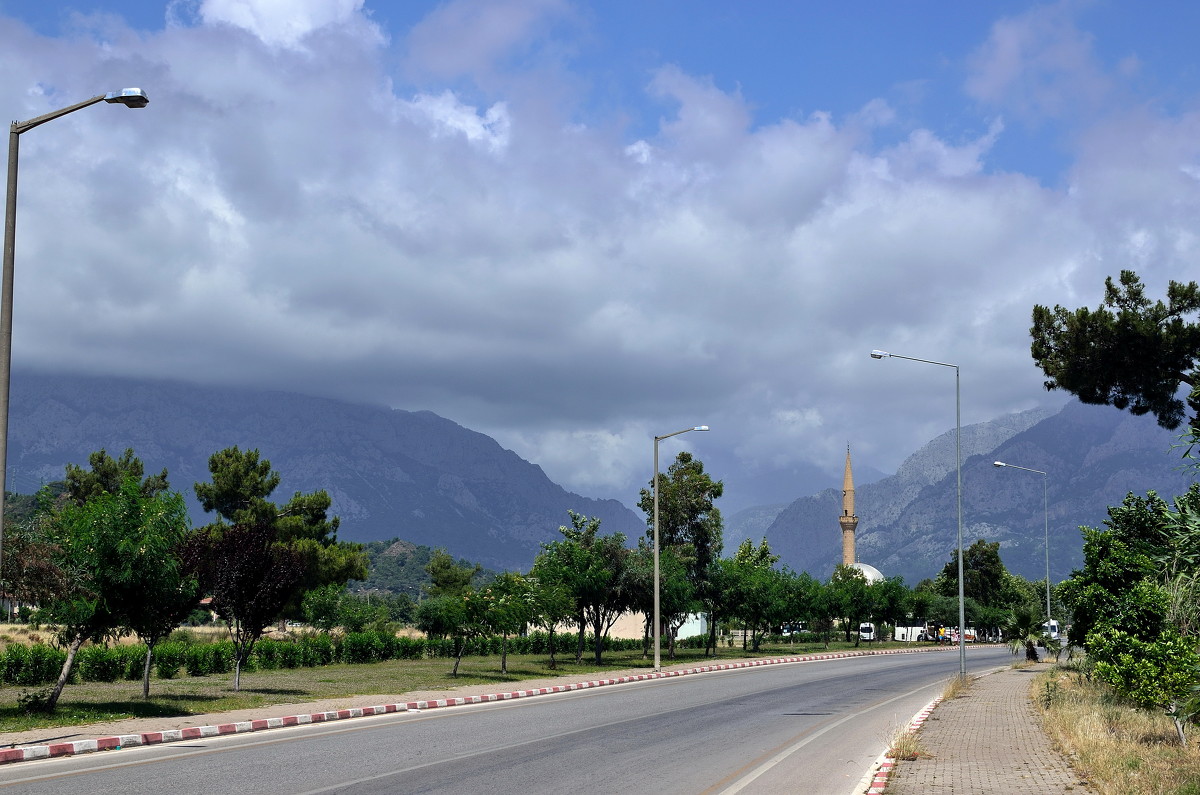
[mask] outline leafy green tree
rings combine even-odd
[[[840,564],[835,567],[834,573],[826,587],[835,615],[844,621],[846,642],[850,641],[851,631],[855,633],[855,647],[859,644],[858,628],[861,621],[869,615],[870,603],[867,581],[864,574],[855,567]]]
[[[491,634],[500,634],[502,643],[501,654],[501,673],[507,674],[507,653],[509,636],[517,633],[531,621],[533,609],[533,586],[525,577],[517,573],[507,572],[499,575],[488,585],[481,589],[478,595],[482,602],[482,621]]]
[[[903,577],[892,577],[869,585],[870,615],[878,626],[886,625],[895,627],[900,619],[907,613],[911,600],[910,593],[903,583]]]
[[[1186,638],[1170,627],[1153,640],[1146,640],[1118,630],[1103,627],[1088,636],[1089,655],[1094,659],[1097,677],[1113,686],[1117,691],[1144,708],[1162,710],[1173,720],[1181,746],[1188,746],[1184,724],[1195,715],[1194,694],[1197,684],[1197,669],[1200,665],[1195,638]]]
[[[988,543],[983,539],[979,539],[966,550],[963,560],[964,584],[964,596],[971,598],[983,606],[1005,606],[1007,572],[999,555],[999,542]],[[941,596],[958,597],[958,552],[956,548],[935,581],[935,589]]]
[[[152,648],[164,624],[171,622],[153,611],[174,609],[194,596],[174,591],[191,587],[180,571],[177,555],[179,543],[187,527],[187,514],[179,494],[161,493],[147,497],[136,477],[128,477],[116,492],[95,494],[80,504],[69,502],[46,517],[52,529],[57,566],[68,575],[69,587],[44,604],[41,615],[58,626],[58,638],[67,650],[66,662],[46,704],[53,710],[71,673],[77,652],[84,642],[113,639],[134,628],[147,633],[143,637]]]
[[[1046,389],[1064,389],[1088,404],[1112,405],[1137,415],[1153,413],[1162,427],[1176,429],[1185,419],[1185,403],[1178,396],[1181,383],[1192,388],[1187,407],[1191,412],[1190,425],[1194,427],[1200,408],[1197,368],[1200,358],[1200,324],[1188,319],[1200,310],[1200,284],[1169,281],[1166,301],[1150,301],[1138,276],[1131,270],[1121,270],[1118,286],[1110,277],[1106,279],[1104,301],[1095,310],[1033,307],[1031,355],[1047,377]]]
[[[113,459],[103,448],[89,455],[90,470],[71,464],[66,464],[65,492],[77,506],[94,497],[118,492],[127,478],[136,479],[144,496],[151,497],[167,491],[169,487],[166,468],[156,475],[145,477],[143,461],[136,457],[132,448],[127,448],[119,459]]]
[[[430,597],[419,604],[417,611],[417,627],[431,637],[451,637],[454,643],[454,663],[451,675],[456,677],[467,642],[471,638],[485,634],[487,629],[484,612],[485,604],[476,598],[473,580],[482,571],[480,566],[457,562],[444,549],[435,550],[426,568],[431,581],[428,590]]]
[[[717,575],[715,568],[723,547],[723,520],[714,503],[723,493],[723,482],[713,480],[704,470],[703,463],[687,451],[681,451],[665,473],[658,473],[659,529],[660,549],[671,548],[684,561],[697,598],[711,616],[719,611],[720,591],[715,582]],[[652,541],[654,528],[654,493],[652,488],[641,489],[639,506],[647,515],[647,538]],[[716,622],[710,620],[710,635],[706,654],[716,652]]]
[[[549,558],[543,565],[559,573],[560,583],[571,596],[577,610],[573,621],[578,627],[577,662],[582,659],[586,629],[590,627],[593,632],[595,661],[599,664],[602,660],[603,642],[618,617],[633,606],[633,590],[630,580],[630,561],[633,553],[627,548],[624,534],[599,535],[600,520],[569,511],[571,526],[560,526],[561,539],[543,544],[538,559]]]
[[[554,637],[555,631],[560,624],[568,623],[576,614],[576,606],[567,585],[568,575],[564,572],[554,568],[559,562],[555,557],[539,555],[527,579],[531,585],[531,623],[547,631],[549,642],[549,668],[554,671],[557,667]]]

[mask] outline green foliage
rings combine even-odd
[[[1153,413],[1164,428],[1177,428],[1185,418],[1185,404],[1177,396],[1181,383],[1197,386],[1197,363],[1200,358],[1200,324],[1186,320],[1200,309],[1200,285],[1169,281],[1166,302],[1148,300],[1139,277],[1131,270],[1121,270],[1118,285],[1106,278],[1104,302],[1094,310],[1033,307],[1031,356],[1047,377],[1046,389],[1063,389],[1077,396],[1084,403],[1110,405],[1137,415]],[[1194,419],[1200,406],[1195,390],[1188,402]]]
[[[125,661],[115,649],[106,646],[95,645],[81,648],[76,661],[80,678],[86,682],[113,682],[124,678],[126,667]]]
[[[169,490],[166,468],[156,475],[144,478],[144,464],[135,456],[132,448],[127,448],[119,459],[112,459],[103,448],[89,455],[90,471],[70,463],[66,465],[65,491],[70,500],[77,505],[83,505],[89,500],[99,496],[118,492],[126,480],[133,479],[144,497],[151,498]]]
[[[1107,627],[1098,627],[1087,639],[1089,654],[1094,660],[1096,676],[1111,685],[1120,693],[1144,708],[1162,710],[1175,719],[1180,732],[1180,739],[1185,742],[1180,723],[1192,715],[1185,714],[1189,700],[1193,698],[1197,684],[1197,668],[1200,664],[1193,639],[1186,639],[1171,628],[1150,641]]]
[[[189,647],[183,644],[174,642],[164,642],[156,645],[153,652],[153,662],[156,675],[161,679],[172,679],[176,677],[179,671],[186,663],[187,651]]]

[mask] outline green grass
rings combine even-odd
[[[643,659],[639,651],[606,653],[603,664],[596,665],[588,653],[578,666],[571,656],[558,656],[558,670],[550,670],[548,655],[508,656],[508,674],[500,674],[500,656],[463,657],[457,678],[449,676],[454,662],[445,658],[352,665],[340,664],[311,668],[243,672],[240,693],[232,690],[232,674],[162,680],[152,677],[149,700],[141,699],[141,681],[67,685],[53,714],[26,713],[19,701],[21,695],[44,689],[6,685],[0,688],[0,732],[14,732],[149,717],[179,717],[365,695],[397,696],[414,691],[447,690],[467,685],[494,684],[501,690],[520,681],[556,676],[578,677],[628,669],[653,668],[652,658]],[[740,647],[720,649],[716,658],[705,658],[702,650],[678,650],[674,661],[662,654],[663,665],[689,664],[700,665],[746,659],[854,649],[852,643],[831,643],[827,650],[822,644],[766,646],[758,653],[743,653]],[[910,647],[914,644],[875,644],[871,648]]]

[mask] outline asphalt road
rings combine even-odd
[[[0,770],[0,791],[40,793],[114,792],[152,795],[247,791],[259,793],[597,793],[653,790],[675,793],[850,793],[858,784],[895,729],[936,696],[959,667],[954,650],[759,667],[686,676],[512,701],[376,717],[19,764]],[[975,672],[1009,664],[1012,656],[1003,648],[969,648],[968,668]]]

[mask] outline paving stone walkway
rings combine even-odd
[[[1090,789],[1074,772],[1068,760],[1053,748],[1030,701],[1030,685],[1039,667],[1005,669],[975,680],[966,695],[940,703],[921,727],[917,737],[931,758],[898,762],[890,773],[885,792],[889,795],[906,795],[936,793],[1086,793]]]

